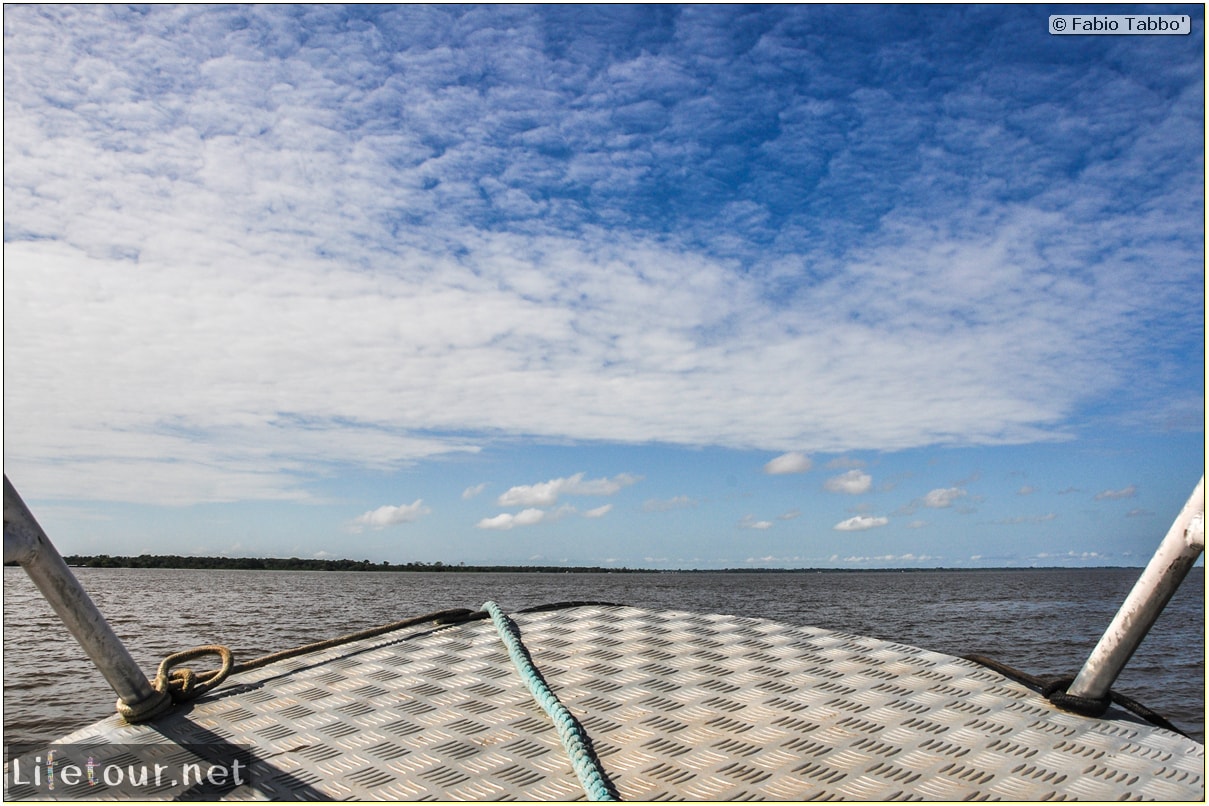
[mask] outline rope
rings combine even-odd
[[[622,606],[615,603],[602,601],[586,600],[571,600],[533,606],[519,610],[518,613],[523,614],[540,613],[563,609],[589,606],[600,607],[617,607]]]
[[[484,613],[463,608],[457,608],[433,613],[367,629],[345,635],[266,655],[234,667],[232,673],[242,672],[254,669],[289,658],[369,638],[419,624],[433,622],[439,625],[450,625],[485,618]]]
[[[1102,717],[1113,702],[1156,726],[1190,738],[1187,734],[1156,712],[1127,696],[1111,690],[1101,698],[1090,698],[1068,694],[1067,690],[1074,681],[1074,676],[1039,677],[1023,672],[994,659],[979,655],[965,655],[964,659],[977,663],[998,672],[1004,676],[1037,690],[1052,703],[1063,710],[1090,717]]]
[[[233,666],[233,655],[227,647],[219,645],[208,645],[194,648],[170,655],[163,660],[151,685],[152,689],[160,695],[147,706],[135,709],[119,697],[116,706],[118,713],[129,723],[145,721],[160,714],[173,704],[196,698],[218,685],[231,673]],[[187,669],[171,670],[174,665],[209,654],[219,655],[221,662],[220,668],[200,673]]]
[[[196,698],[218,685],[231,673],[234,663],[232,654],[228,647],[210,644],[170,655],[161,662],[152,686],[159,691],[167,691],[173,698],[174,702],[184,701]],[[189,669],[169,670],[175,665],[208,654],[217,654],[221,660],[221,668],[198,674]]]
[[[173,704],[192,700],[220,685],[231,674],[252,670],[286,659],[373,637],[422,623],[433,622],[439,625],[460,623],[487,617],[485,613],[460,608],[436,612],[265,655],[245,663],[235,664],[231,650],[227,646],[215,645],[201,646],[170,655],[161,662],[151,687],[155,690],[169,695]],[[148,720],[162,712],[163,707],[135,709],[119,698],[117,705],[117,712],[131,723]],[[221,662],[220,668],[197,673],[188,668],[172,670],[172,666],[210,654],[218,655]]]
[[[589,799],[595,801],[618,801],[619,797],[607,779],[599,761],[590,747],[590,738],[571,712],[558,699],[541,675],[523,644],[516,624],[503,613],[495,602],[489,600],[482,607],[490,616],[500,637],[508,651],[510,657],[533,697],[552,720],[583,788]]]

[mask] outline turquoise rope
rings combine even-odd
[[[607,782],[598,761],[587,745],[586,732],[569,710],[559,700],[542,677],[521,641],[519,631],[514,622],[506,616],[495,602],[489,600],[482,607],[490,616],[516,668],[534,698],[551,719],[582,786],[591,801],[617,801],[618,799]]]

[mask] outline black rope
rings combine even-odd
[[[978,655],[965,655],[964,659],[977,663],[1038,691],[1058,708],[1087,717],[1102,717],[1112,704],[1116,704],[1156,726],[1189,738],[1188,734],[1154,711],[1129,697],[1111,690],[1101,698],[1090,698],[1069,694],[1068,689],[1076,677],[1071,676],[1037,677],[1021,671],[994,659]]]
[[[590,606],[596,606],[613,607],[622,606],[615,603],[600,601],[565,601],[556,603],[546,604],[530,607],[515,612],[524,614],[544,612],[575,607]]]
[[[244,663],[235,664],[230,672],[235,673],[247,671],[286,659],[377,636],[405,628],[430,622],[440,625],[452,625],[488,617],[483,611],[474,611],[464,608],[437,611],[427,614],[366,629],[329,639],[269,654]]]

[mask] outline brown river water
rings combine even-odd
[[[980,653],[1037,676],[1076,673],[1140,573],[1140,569],[1070,569],[744,573],[695,572],[567,574],[445,572],[310,572],[77,568],[76,575],[145,671],[152,675],[162,657],[193,646],[220,643],[232,648],[237,661],[440,609],[477,606],[494,599],[506,610],[569,600],[597,600],[644,607],[761,617],[876,637],[955,655]],[[115,696],[20,568],[4,568],[4,744],[8,748],[47,743],[112,713]],[[1113,688],[1164,716],[1198,741],[1204,742],[1204,572],[1198,566],[1191,573]]]

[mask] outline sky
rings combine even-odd
[[[412,6],[6,6],[4,10],[4,470],[62,553],[318,557],[404,562],[652,568],[889,568],[1144,565],[1204,471],[1204,6],[1150,7],[1193,16],[1190,36],[1050,36],[1047,16],[1089,6]]]

